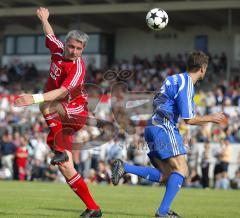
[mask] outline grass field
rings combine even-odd
[[[47,218],[54,217],[77,218],[84,209],[84,206],[65,184],[29,182],[2,182],[0,184],[0,217],[13,218]],[[128,186],[120,186],[116,187],[110,186],[91,186],[90,188],[97,201],[102,207],[105,218],[141,218],[154,217],[154,213],[159,204],[159,202],[163,195],[164,187],[150,187]],[[205,218],[225,217],[226,218],[240,217],[240,191],[203,190],[201,189],[182,189],[175,201],[172,208],[184,217]]]

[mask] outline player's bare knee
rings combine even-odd
[[[57,112],[57,109],[59,102],[55,101],[53,101],[49,103],[49,107],[50,113]]]
[[[71,159],[71,155],[69,158],[69,161],[65,162],[60,165],[59,164],[59,169],[63,175],[64,176],[68,178],[68,177],[72,177],[70,176],[75,173],[76,170],[75,169],[73,163]]]
[[[39,105],[39,110],[40,110],[42,114],[47,114],[48,112],[49,107],[49,103],[48,102],[44,102],[40,104]]]
[[[66,170],[66,167],[65,166],[61,164],[62,165],[58,165],[59,170],[62,172],[63,175]]]
[[[62,164],[58,165],[60,171],[64,174],[66,174],[69,170],[71,167],[69,163],[67,162],[63,162],[65,163],[60,163]]]
[[[178,172],[185,177],[188,176],[188,168],[186,163],[184,162],[182,163],[173,170],[174,171]]]
[[[170,167],[170,171],[173,172],[177,172],[181,174],[186,177],[188,174],[188,167],[184,156],[180,155],[182,156],[178,156],[171,158],[168,162]]]
[[[56,103],[54,102],[43,102],[45,103],[41,103],[39,106],[39,108],[42,114],[46,115],[47,114],[57,112],[56,105]]]
[[[183,174],[186,178],[188,175],[188,166],[186,162],[187,161],[183,161],[181,165],[182,165]]]

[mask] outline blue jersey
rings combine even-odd
[[[153,101],[153,110],[152,122],[157,125],[163,125],[169,122],[175,127],[180,115],[184,119],[190,119],[195,116],[194,101],[193,102],[194,94],[194,88],[192,80],[186,71],[185,73],[175,75],[167,77],[162,86],[158,91]]]

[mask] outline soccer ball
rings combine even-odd
[[[152,29],[155,30],[161,30],[167,26],[168,22],[168,15],[163,9],[157,8],[153,8],[155,9],[152,9],[147,13],[146,18],[147,25]]]

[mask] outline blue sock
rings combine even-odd
[[[126,173],[129,173],[134,174],[151,181],[156,182],[160,182],[161,173],[158,169],[151,167],[140,166],[132,165],[125,163],[124,164],[124,169]]]
[[[184,176],[177,172],[172,172],[167,182],[166,189],[163,200],[162,201],[159,209],[158,210],[158,214],[161,215],[166,215],[168,212],[171,204],[177,193],[181,187],[183,183],[185,177]]]

